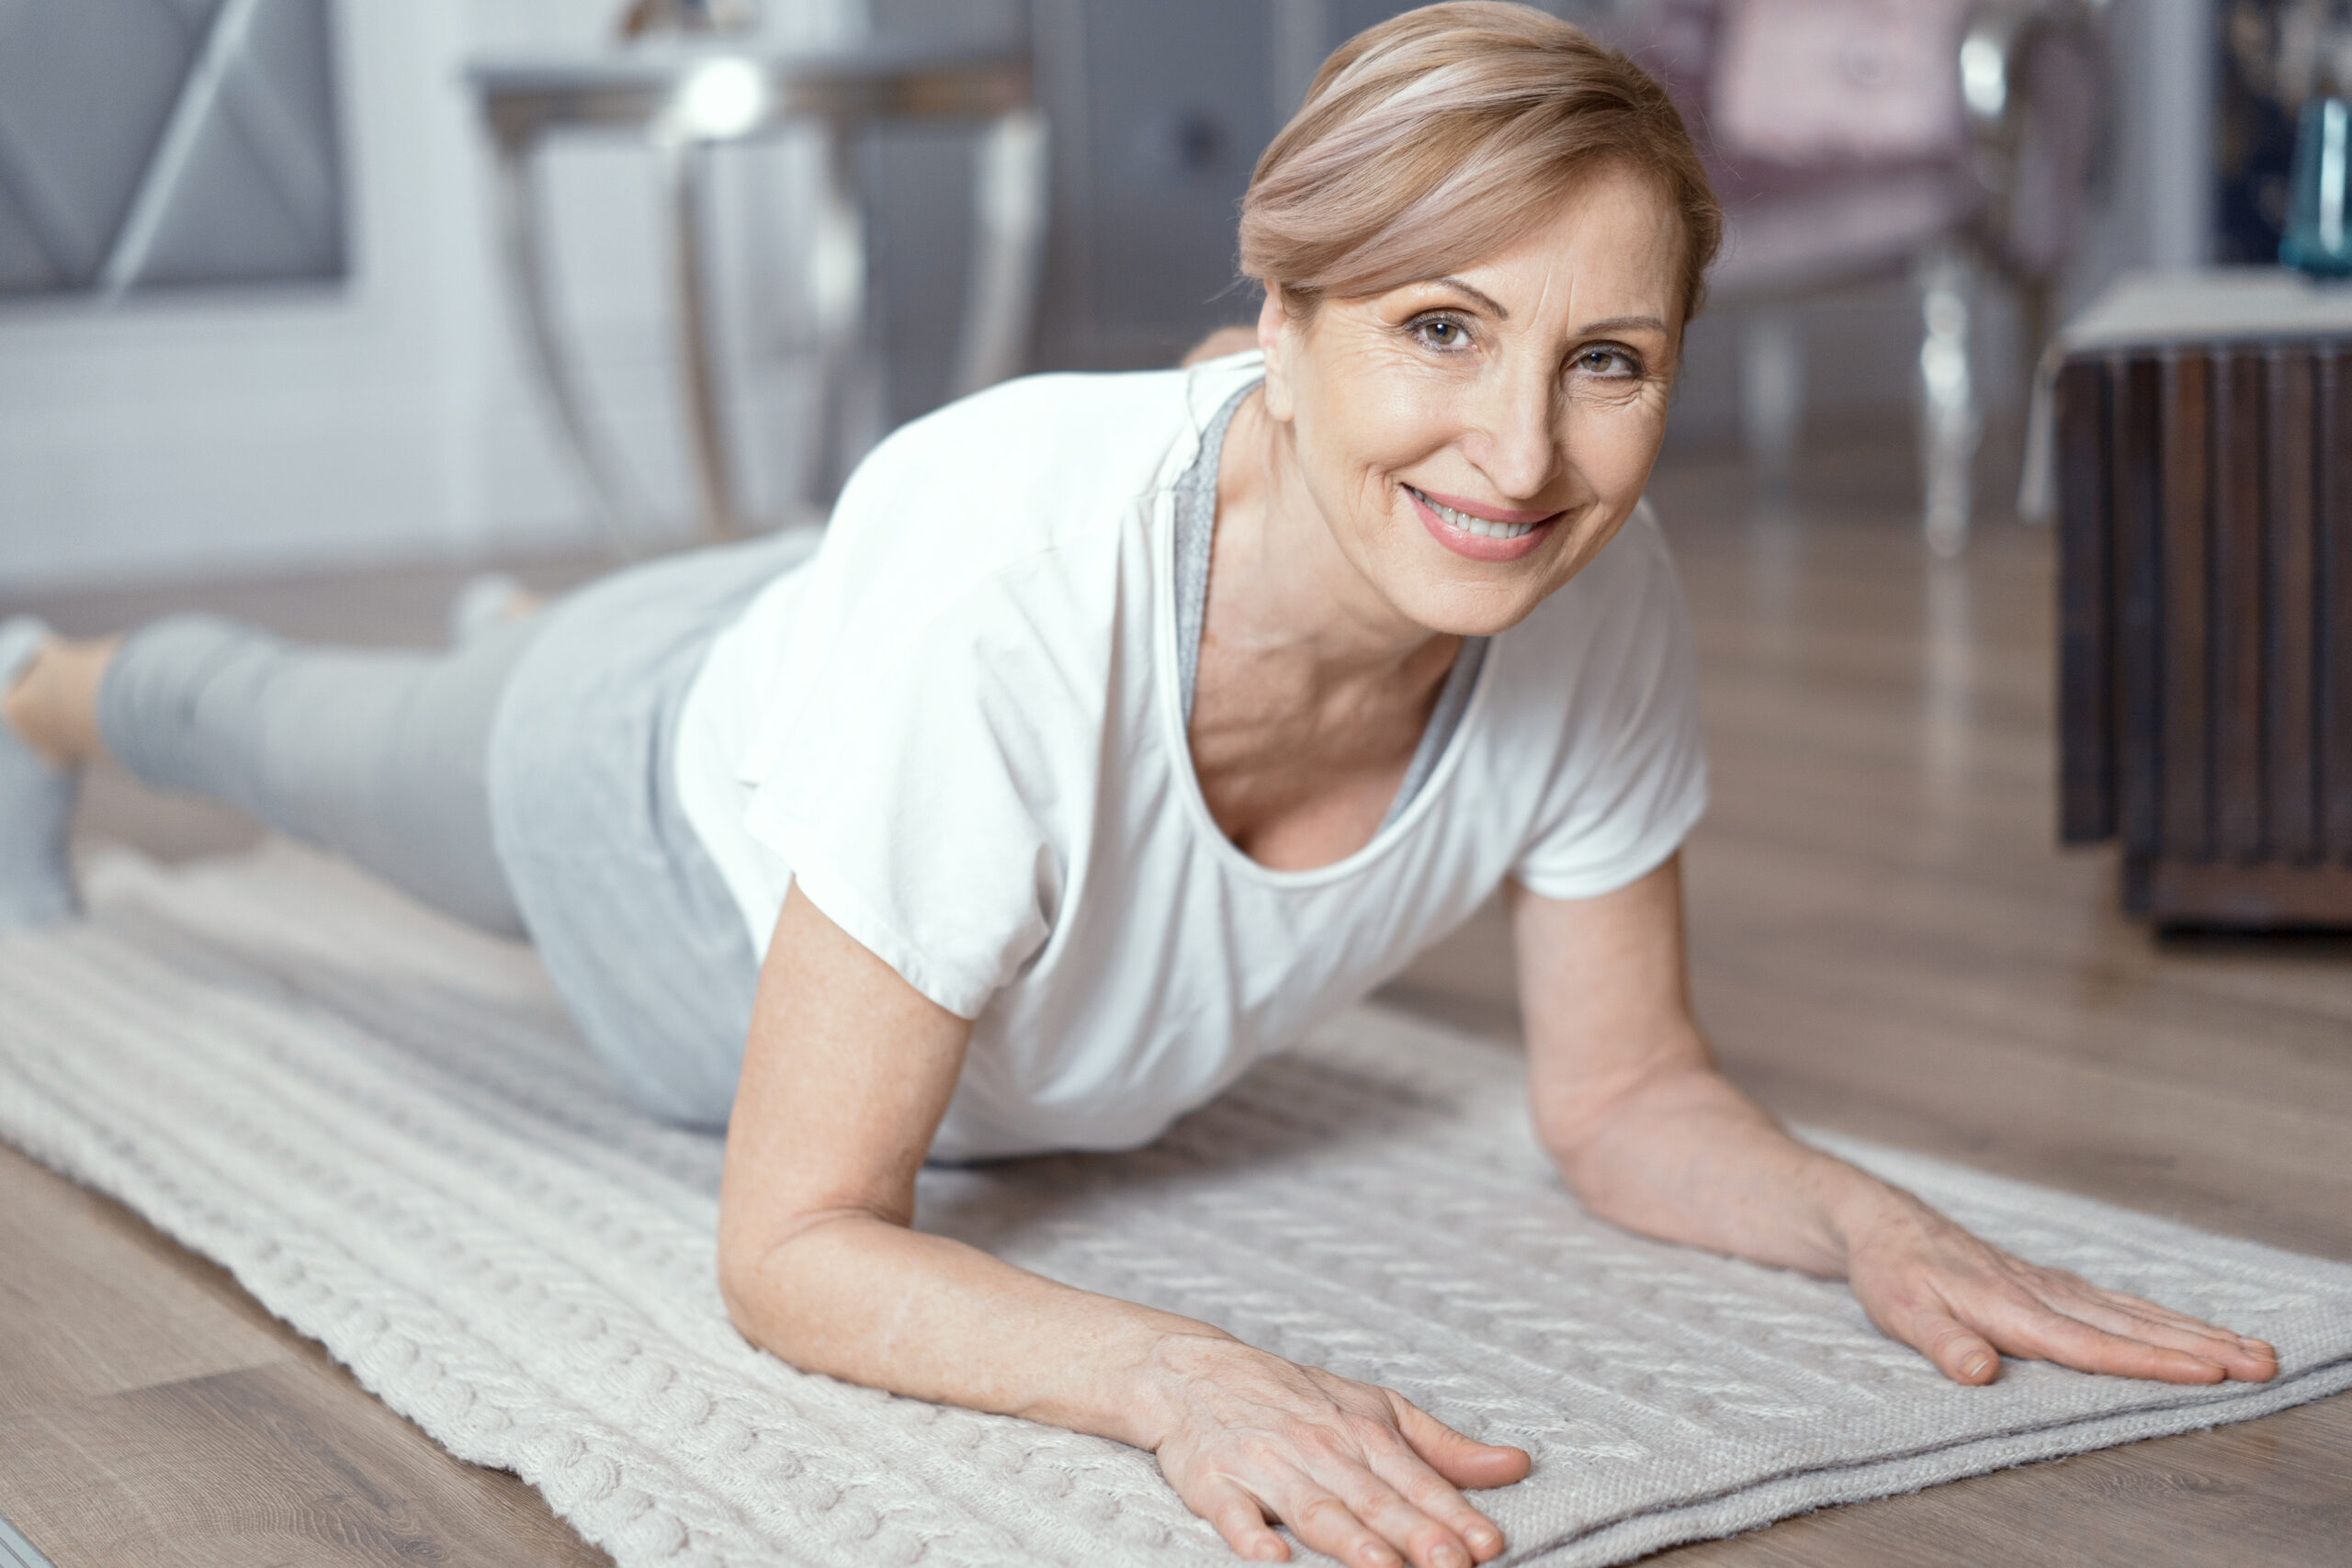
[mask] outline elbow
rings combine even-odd
[[[1605,1152],[1612,1141],[1610,1134],[1619,1122],[1618,1108],[1624,1097],[1537,1095],[1532,1108],[1534,1129],[1541,1144],[1555,1168],[1582,1201],[1594,1178],[1608,1164]]]
[[[1565,1177],[1590,1135],[1592,1119],[1578,1109],[1563,1103],[1557,1099],[1538,1094],[1531,1106],[1532,1120],[1540,1144]]]
[[[813,1239],[842,1236],[842,1227],[893,1223],[869,1210],[856,1209],[818,1212],[798,1215],[774,1228],[730,1226],[722,1212],[716,1261],[718,1290],[731,1323],[747,1340],[788,1360],[795,1359],[781,1340],[793,1315],[786,1300],[790,1280],[812,1267],[807,1258]]]
[[[722,1231],[717,1259],[717,1282],[730,1322],[741,1336],[755,1345],[763,1344],[756,1306],[762,1296],[762,1282],[774,1249],[733,1241]]]
[[[1576,1113],[1550,1111],[1539,1102],[1534,1111],[1535,1134],[1561,1179],[1579,1205],[1595,1217],[1614,1223],[1614,1194],[1609,1162],[1598,1146],[1605,1144],[1599,1122],[1580,1110]]]
[[[1666,1130],[1679,1113],[1678,1075],[1650,1075],[1611,1087],[1610,1091],[1535,1096],[1532,1111],[1538,1138],[1571,1193],[1588,1213],[1609,1223],[1623,1225],[1642,1204],[1645,1184],[1657,1178],[1656,1156],[1668,1139]]]

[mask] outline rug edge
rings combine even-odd
[[[1802,1472],[1680,1507],[1640,1515],[1567,1539],[1535,1546],[1510,1560],[1534,1568],[1611,1568],[1669,1547],[1750,1533],[1812,1512],[1917,1492],[2013,1468],[2094,1453],[2253,1420],[2352,1392],[2352,1357],[2313,1369],[2285,1383],[2248,1392],[2244,1400],[2128,1412],[2023,1433],[1993,1435],[1923,1454],[1899,1456],[1843,1468]],[[1816,1485],[1825,1485],[1823,1495],[1805,1496]]]

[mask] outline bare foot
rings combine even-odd
[[[47,924],[71,917],[78,908],[67,854],[67,840],[78,790],[78,762],[96,750],[95,690],[111,646],[60,643],[38,622],[20,618],[0,626],[0,716],[6,723],[0,730],[0,929]],[[76,712],[78,694],[88,688],[87,712]]]
[[[18,677],[0,697],[0,716],[32,752],[52,767],[73,768],[99,757],[104,750],[97,722],[97,699],[104,674],[121,639],[118,637],[67,642],[52,637],[42,642]]]
[[[509,575],[492,572],[475,577],[463,585],[452,602],[448,612],[449,642],[454,647],[462,647],[498,627],[528,618],[542,608],[546,601]]]

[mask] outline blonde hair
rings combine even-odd
[[[1601,165],[1623,166],[1656,182],[1682,224],[1680,296],[1686,322],[1701,307],[1705,272],[1720,243],[1722,217],[1691,139],[1664,90],[1624,54],[1601,47],[1578,28],[1527,6],[1487,0],[1453,0],[1408,12],[1355,36],[1324,62],[1301,108],[1261,154],[1244,198],[1239,230],[1241,270],[1308,314],[1323,298],[1357,299],[1448,272],[1505,246],[1550,216],[1577,180]]]

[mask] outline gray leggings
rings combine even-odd
[[[492,932],[519,937],[524,926],[492,838],[488,763],[493,721],[507,682],[536,631],[535,619],[495,629],[447,654],[297,646],[261,630],[216,617],[185,615],[153,623],[129,637],[108,667],[99,695],[98,722],[108,751],[146,784],[224,800],[273,829],[343,855],[424,902]]]

